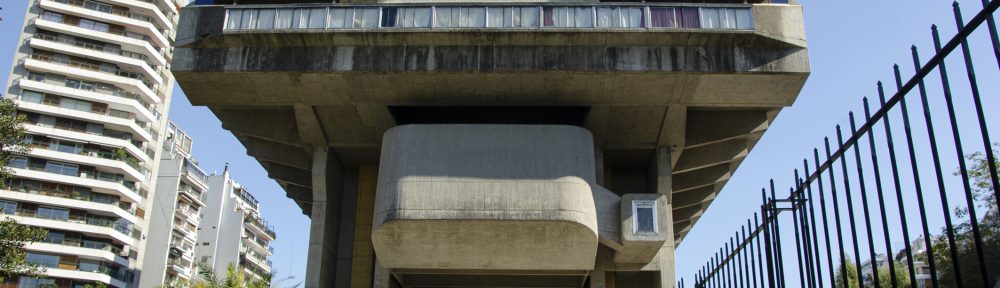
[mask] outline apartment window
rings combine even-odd
[[[91,111],[93,107],[92,103],[88,101],[84,101],[71,98],[65,98],[65,97],[61,99],[60,107],[70,109],[81,111]]]
[[[259,11],[257,23],[257,29],[270,29],[274,28],[275,16],[276,10],[272,9],[264,9]]]
[[[108,13],[112,13],[113,8],[111,5],[100,3],[90,1],[86,1],[83,6],[84,8],[101,12]]]
[[[651,28],[700,28],[701,24],[699,8],[693,7],[650,7]]]
[[[9,162],[8,166],[15,168],[26,168],[28,163],[28,158],[24,157],[15,157]]]
[[[0,201],[0,209],[3,214],[6,214],[11,215],[15,214],[17,208],[17,204],[16,202],[4,201]]]
[[[436,9],[437,20],[435,24],[436,27],[455,28],[468,28],[485,27],[486,23],[486,7],[440,7]]]
[[[379,24],[379,12],[377,8],[331,8],[329,12],[329,28],[377,28]],[[314,16],[317,9],[313,9],[312,15],[309,19],[311,24]],[[310,28],[317,28],[310,24]]]
[[[701,24],[701,28],[724,29],[752,29],[753,27],[749,9],[739,8],[700,8]]]
[[[101,32],[110,32],[110,25],[106,23],[99,22],[87,19],[81,19],[78,26],[82,28],[93,30]]]
[[[607,28],[640,28],[644,27],[643,9],[640,7],[597,7],[596,15],[597,19],[597,26]]]
[[[77,143],[66,141],[57,140],[53,139],[50,143],[50,149],[53,150],[66,153],[81,154],[83,150],[83,145]]]
[[[27,76],[27,79],[31,81],[43,82],[45,79],[47,74],[34,72],[29,72]]]
[[[635,200],[632,202],[633,222],[633,232],[638,235],[657,235],[658,233],[656,202],[655,200]]]
[[[45,166],[45,171],[47,172],[65,175],[72,176],[79,176],[79,169],[78,165],[57,162],[53,161],[48,161]]]
[[[489,7],[488,12],[487,27],[537,27],[538,25],[539,12],[537,7]]]
[[[52,268],[57,268],[59,263],[60,257],[56,255],[42,254],[41,253],[27,252],[26,258],[26,262],[36,264],[40,266]]]
[[[44,98],[44,94],[43,93],[27,90],[23,90],[21,95],[20,98],[21,101],[33,103],[41,103],[43,98]]]
[[[62,23],[64,19],[64,15],[62,14],[49,11],[44,11],[41,17],[42,19],[59,23]]]
[[[65,235],[64,233],[52,231],[50,230],[43,240],[42,242],[56,244],[61,244],[63,243],[65,239]]]
[[[423,28],[430,27],[431,17],[431,11],[429,7],[403,7],[397,8],[391,7],[383,8],[382,27],[418,28]]]
[[[54,279],[46,278],[38,278],[24,277],[20,277],[17,288],[28,288],[51,287],[58,287]]]
[[[69,216],[69,209],[56,208],[52,207],[47,207],[41,206],[43,207],[39,207],[35,215],[40,218],[60,220],[68,220]]]
[[[545,27],[559,27],[570,28],[593,27],[593,20],[594,16],[591,7],[543,7],[543,14]]]
[[[103,264],[99,261],[89,260],[84,260],[82,259],[78,261],[77,271],[93,272],[98,273],[96,272],[101,272]]]

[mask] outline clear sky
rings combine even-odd
[[[691,282],[691,276],[758,207],[761,187],[771,178],[775,178],[779,187],[789,187],[792,169],[800,167],[803,157],[811,157],[812,148],[821,145],[823,137],[834,135],[834,124],[847,124],[847,111],[860,111],[861,97],[875,95],[875,81],[882,80],[892,84],[892,63],[902,63],[904,78],[912,74],[910,44],[917,44],[926,60],[932,53],[929,26],[938,23],[946,40],[955,33],[950,1],[922,0],[841,0],[837,1],[799,0],[804,9],[812,73],[801,95],[793,106],[782,111],[768,131],[677,251],[677,274]],[[194,154],[206,171],[221,171],[227,162],[235,179],[248,187],[261,202],[264,216],[276,227],[278,238],[273,244],[277,253],[272,259],[280,278],[292,276],[296,279],[287,283],[297,282],[304,278],[309,221],[255,160],[246,155],[246,151],[232,134],[222,129],[218,120],[205,107],[192,107],[180,89],[176,89],[169,117],[195,138]],[[0,66],[0,83],[6,83],[17,33],[23,22],[26,0],[8,0],[2,2],[4,9],[0,13]],[[998,108],[996,61],[990,52],[986,34],[980,31],[971,43],[976,58],[987,107]],[[981,8],[980,0],[963,0],[966,20]],[[950,65],[954,83],[964,83],[961,63],[952,61]],[[940,138],[948,131],[946,125],[938,128]],[[939,122],[945,123],[942,111],[937,110]],[[954,158],[950,151],[941,151],[949,159]],[[928,90],[937,93],[936,86],[929,84]],[[944,167],[957,167],[952,159]],[[966,151],[981,150],[970,144]],[[956,87],[956,95],[960,95],[964,88]],[[1000,137],[1000,133],[993,131],[994,139]],[[940,215],[940,208],[935,208],[935,215]],[[965,142],[975,143],[972,138]]]

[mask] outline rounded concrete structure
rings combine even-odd
[[[598,244],[596,211],[591,187],[595,184],[593,144],[590,132],[579,127],[547,125],[404,125],[389,130],[384,137],[376,198],[372,240],[381,265],[387,268],[411,269],[510,270],[593,270]]]

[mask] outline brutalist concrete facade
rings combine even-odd
[[[404,1],[299,3],[305,1],[225,1],[227,5],[202,5],[183,8],[172,70],[193,104],[208,106],[312,220],[306,286],[314,287],[673,287],[674,251],[781,109],[793,103],[809,73],[801,5],[758,1],[698,1],[710,3],[635,3],[583,1],[423,2]]]

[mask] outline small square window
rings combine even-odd
[[[633,232],[637,235],[658,235],[658,225],[656,205],[656,200],[635,200],[632,202],[633,222]]]

